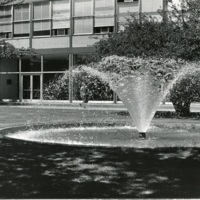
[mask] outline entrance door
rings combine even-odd
[[[31,100],[36,99],[40,99],[40,82],[41,80],[40,76],[42,75],[23,75],[22,79],[23,81],[23,99],[29,99]]]

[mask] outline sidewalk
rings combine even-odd
[[[68,109],[72,110],[75,109],[83,109],[80,105],[81,101],[73,101],[73,103],[71,103],[68,101],[34,101],[32,102],[0,102],[0,106],[24,107],[29,108],[36,108],[41,107],[39,108],[44,108],[49,109],[47,108]],[[121,101],[119,101],[116,103],[115,103],[108,101],[90,101],[88,104],[86,109],[89,110],[110,110],[121,111],[125,111],[127,110]],[[171,102],[167,102],[164,104],[160,104],[160,107],[156,110],[159,111],[166,111],[175,112],[174,108]],[[200,112],[200,103],[192,103],[191,106],[191,112]]]

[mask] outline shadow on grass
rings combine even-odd
[[[176,148],[146,149],[118,148],[89,148],[42,144],[25,142],[2,138],[0,142],[0,198],[200,198],[200,149],[190,148]]]

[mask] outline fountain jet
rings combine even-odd
[[[151,121],[154,116],[157,109],[162,101],[173,86],[175,82],[190,70],[196,68],[196,64],[191,62],[188,68],[187,63],[174,61],[176,60],[164,59],[131,58],[116,56],[111,56],[105,58],[95,66],[91,67],[86,66],[82,68],[92,75],[99,77],[103,81],[109,84],[113,91],[115,91],[124,104],[130,114],[134,125],[136,125],[137,129],[139,133],[139,138],[143,139],[147,138],[146,133],[150,125]]]
[[[160,82],[156,81],[152,81],[153,77],[149,75],[148,76],[144,75],[146,76],[132,76],[123,78],[116,84],[117,83],[113,84],[111,82],[111,86],[116,93],[117,93],[119,97],[123,102],[125,106],[128,110],[133,120],[133,122],[136,126],[138,130],[139,134],[139,138],[146,138],[146,132],[157,109],[159,105],[163,98],[163,94],[162,94]]]

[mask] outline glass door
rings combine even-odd
[[[40,75],[32,75],[32,99],[40,99],[40,82],[41,78],[40,80]]]
[[[22,79],[23,85],[23,99],[31,100],[36,99],[40,99],[40,92],[41,88],[40,87],[41,75],[23,75]]]
[[[30,92],[31,94],[31,80],[30,82],[31,78],[30,77],[32,76],[28,75],[25,75],[22,77],[23,83],[23,99],[30,99],[31,97]]]

